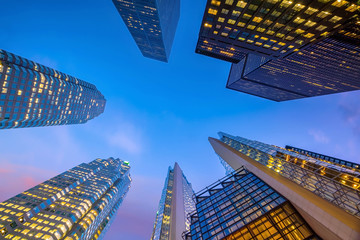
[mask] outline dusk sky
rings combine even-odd
[[[118,212],[116,219],[104,239],[109,240],[121,239],[136,240],[150,239],[157,209],[168,166],[178,162],[196,192],[224,176],[225,172],[208,141],[208,136],[217,137],[219,131],[284,147],[286,144],[355,162],[360,163],[360,91],[283,102],[279,103],[227,89],[225,87],[231,64],[226,62],[194,53],[206,1],[182,0],[180,18],[169,62],[165,63],[143,57],[114,6],[111,0],[64,0],[60,1],[38,0],[0,0],[1,12],[0,48],[92,83],[103,93],[107,101],[104,113],[85,124],[21,129],[0,130],[0,202],[5,200],[83,162],[89,162],[97,158],[120,158],[130,162],[133,181],[129,192]]]

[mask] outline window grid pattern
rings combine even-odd
[[[127,162],[117,159],[110,158],[108,159],[97,159],[87,164],[84,163],[38,185],[4,202],[0,203],[0,225],[1,239],[12,239],[16,240],[23,239],[64,239],[68,240],[83,239],[96,239],[103,235],[103,230],[107,230],[106,226],[120,205],[130,186],[131,179],[129,173],[130,168]]]
[[[106,101],[104,97],[97,89],[94,85],[58,71],[31,61],[0,49],[0,129],[29,127],[58,125],[84,123],[93,118],[101,114],[104,110]]]
[[[215,41],[216,45],[228,47],[248,53],[255,52],[272,58],[285,57],[300,50],[305,46],[310,43],[324,39],[346,25],[350,19],[356,21],[356,17],[360,8],[356,1],[314,1],[308,0],[300,3],[295,1],[281,0],[236,0],[232,1],[224,0],[208,0],[206,6],[198,41],[197,48],[199,53],[207,55],[211,55],[214,48],[208,48],[206,41]],[[234,55],[231,61],[237,63],[242,59]],[[233,54],[229,50],[227,54]]]
[[[288,201],[253,174],[241,168],[215,183],[196,195],[196,212],[190,216],[191,222],[191,231],[184,234],[185,239],[189,240],[224,239],[306,239],[310,237],[316,237],[311,229],[291,205]]]
[[[163,190],[155,220],[153,231],[151,238],[151,240],[170,240],[170,226],[172,221],[171,216],[171,207],[173,204],[173,197],[174,185],[176,184],[174,179],[175,175],[175,167],[173,168],[169,167]],[[183,194],[183,198],[180,203],[184,205],[184,213],[186,217],[188,215],[195,210],[195,203],[193,198],[194,192],[191,184],[181,170],[181,184],[182,188],[180,190]],[[187,232],[190,228],[190,219],[185,219],[185,229]]]
[[[310,157],[325,161],[331,162],[337,164],[341,166],[342,165],[348,166],[348,167],[357,169],[360,166],[356,163],[353,163],[348,161],[336,158],[321,154],[313,152],[299,148],[294,147],[286,145],[285,148],[286,149],[290,151],[293,151],[299,154],[301,154]]]
[[[150,58],[165,62],[168,61],[178,21],[180,13],[180,0],[174,0],[161,1],[157,0],[112,0],[115,6],[135,41],[140,50],[144,56]]]
[[[245,155],[258,162],[264,165],[288,179],[296,183],[353,215],[360,218],[360,211],[359,207],[360,197],[360,170],[355,168],[351,168],[347,166],[334,163],[320,159],[316,159],[272,145],[267,144],[239,137],[235,137],[221,132],[219,133],[221,141]]]

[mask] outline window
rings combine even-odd
[[[208,12],[209,14],[216,15],[217,14],[217,10],[215,9],[209,8]]]
[[[224,22],[225,18],[219,17],[218,20],[218,22]]]
[[[226,0],[225,3],[225,4],[230,5],[232,5],[234,1],[235,0]]]
[[[246,8],[244,7],[248,4],[246,2],[239,0],[241,1],[238,1],[236,6],[242,8]]]
[[[329,20],[329,21],[335,23],[341,20],[343,18],[338,16],[334,16],[330,19]]]
[[[233,10],[232,15],[233,16],[238,17],[239,16],[241,12],[239,11]]]
[[[318,12],[318,9],[313,8],[309,7],[305,12],[305,14],[311,15],[316,12]]]
[[[329,12],[321,11],[318,15],[317,13],[317,17],[322,18],[324,18],[330,15],[330,13]]]
[[[236,21],[232,19],[230,19],[229,18],[228,23],[233,25],[233,23],[234,25]]]

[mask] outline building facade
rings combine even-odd
[[[118,209],[130,187],[131,180],[129,163],[119,159],[110,158],[106,159],[97,159],[89,163],[83,163],[67,171],[5,201],[0,204],[0,239],[12,239],[16,240],[31,239],[65,239],[69,240],[82,239],[102,239],[105,233],[109,227]]]
[[[106,101],[103,95],[99,92],[95,86],[91,84],[71,76],[0,49],[0,129],[18,128],[44,126],[84,123],[103,113]]]
[[[191,212],[195,210],[195,203],[193,199],[193,195],[194,193],[191,185],[188,181],[177,163],[175,163],[174,168],[169,167],[167,175],[156,215],[153,231],[151,238],[151,240],[182,240],[182,234],[190,229],[190,222],[187,217]]]
[[[360,22],[358,18],[360,7],[358,1],[330,0],[304,1],[300,2],[283,0],[208,0],[205,11],[199,35],[196,52],[205,55],[231,62],[232,66],[227,83],[227,88],[251,94],[276,101],[282,101],[349,91],[360,89],[360,84],[358,80],[360,76],[360,36],[359,32]]]
[[[112,0],[115,6],[135,41],[143,56],[164,62],[168,62],[180,14],[180,0],[146,0],[148,1],[140,0]]]
[[[282,196],[260,179],[252,173],[243,168],[240,168],[196,194],[196,211],[190,215],[191,225],[191,230],[185,234],[185,240],[192,240],[223,239],[225,240],[236,239],[242,240],[253,239],[319,239],[311,228],[305,221],[288,200]]]
[[[315,158],[308,154],[300,153],[295,149],[287,149],[244,138],[223,133],[219,133],[221,139],[208,138],[215,151],[224,161],[234,169],[244,167],[249,171],[253,173],[260,178],[290,201],[321,238],[326,239],[356,239],[360,238],[360,211],[359,207],[360,197],[360,170],[358,164],[354,163],[351,165],[335,161],[320,155]]]

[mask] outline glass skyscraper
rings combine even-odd
[[[284,148],[220,132],[220,139],[208,138],[215,151],[225,162],[225,167],[231,166],[234,170],[243,166],[281,194],[291,202],[319,236],[324,239],[356,239],[360,238],[360,210],[359,206],[360,198],[360,168],[358,164],[319,154],[292,147]]]
[[[317,0],[309,0],[300,2],[284,0],[208,0],[206,7],[195,52],[233,63],[227,83],[227,88],[251,94],[276,101],[282,101],[349,91],[360,89],[360,61],[359,52],[360,48],[359,31],[360,22],[358,18],[360,7],[358,1],[333,0],[329,1]]]
[[[191,223],[191,230],[185,234],[185,240],[205,240],[212,239],[235,240],[233,239],[242,240],[255,239],[259,240],[268,239],[319,239],[310,227],[287,199],[282,196],[260,179],[252,173],[243,168],[240,168],[196,194],[196,211],[190,215]]]
[[[47,126],[84,123],[103,113],[106,101],[103,95],[97,89],[94,85],[71,76],[0,49],[0,129]]]
[[[182,240],[182,235],[184,231],[188,231],[190,228],[190,221],[186,216],[195,210],[195,203],[192,197],[194,193],[191,185],[188,181],[177,163],[175,163],[174,168],[169,167],[167,175],[156,215],[153,231],[151,238],[151,240]]]
[[[0,239],[7,239],[20,240],[31,239],[46,239],[50,240],[61,239],[71,240],[82,239],[102,239],[130,187],[131,180],[129,163],[119,159],[109,158],[107,159],[97,159],[89,163],[83,163],[67,171],[5,201],[0,204]]]
[[[168,62],[175,34],[180,14],[180,0],[113,0],[114,4],[143,55],[143,56],[165,62]]]

